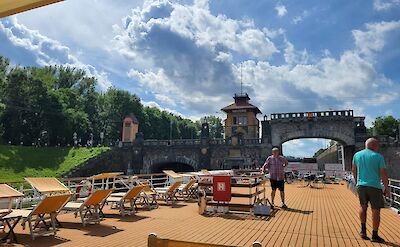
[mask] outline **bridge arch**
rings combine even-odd
[[[185,156],[162,156],[164,157],[159,157],[155,159],[147,160],[144,161],[144,165],[146,172],[151,173],[159,173],[163,171],[161,170],[173,170],[177,172],[189,172],[196,171],[198,170],[198,166],[197,162],[190,158]]]

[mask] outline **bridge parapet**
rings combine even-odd
[[[199,139],[178,139],[174,140],[144,140],[143,145],[146,146],[184,146],[191,145],[196,146],[201,144],[201,140]]]
[[[353,118],[353,110],[335,110],[333,111],[324,111],[302,112],[280,113],[274,113],[270,115],[272,121],[287,120],[304,120],[318,118],[318,119],[323,118],[332,119]]]

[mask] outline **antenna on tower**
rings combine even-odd
[[[241,95],[243,95],[243,87],[242,74],[242,63],[240,64],[241,74],[241,79],[240,77],[241,81]]]

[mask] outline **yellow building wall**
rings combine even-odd
[[[255,112],[232,112],[227,114],[227,118],[225,120],[225,138],[229,138],[230,137],[238,132],[244,133],[243,134],[245,139],[248,139],[259,138],[259,121],[254,113]],[[233,123],[233,119],[234,117],[238,117],[240,116],[247,116],[247,125],[234,125]],[[232,127],[238,127],[236,132],[232,134]],[[240,128],[245,126],[247,126],[248,131],[246,131],[242,128]]]

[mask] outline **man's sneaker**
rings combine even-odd
[[[372,242],[381,243],[385,243],[385,240],[378,235],[374,236],[374,234],[371,239]]]
[[[370,238],[368,237],[366,232],[361,231],[360,234],[361,238],[365,240],[370,240]]]
[[[283,204],[281,208],[283,209],[287,209],[288,208],[286,204]]]

